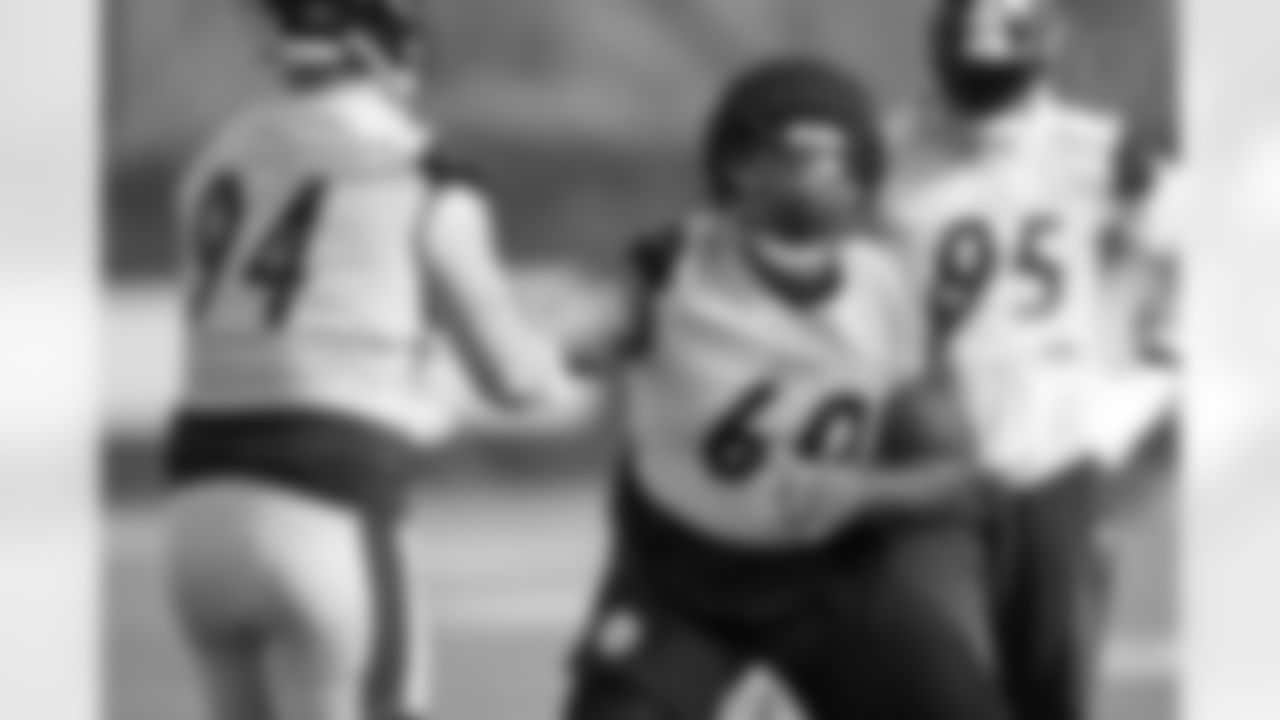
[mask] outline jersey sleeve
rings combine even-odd
[[[1179,193],[1170,193],[1178,183],[1176,170],[1165,143],[1152,132],[1134,123],[1117,120],[1114,124],[1108,191],[1115,206],[1115,221],[1106,235],[1101,249],[1104,262],[1112,268],[1138,260],[1155,248],[1171,241],[1170,233],[1175,233],[1177,212],[1172,212],[1181,201],[1173,198]]]
[[[1161,168],[1166,159],[1157,140],[1151,133],[1132,123],[1124,123],[1117,131],[1118,136],[1113,153],[1111,173],[1111,189],[1117,199],[1123,202],[1139,202],[1149,197],[1158,180]]]
[[[625,357],[634,357],[646,354],[655,340],[656,328],[656,315],[655,308],[658,298],[669,285],[675,273],[684,236],[683,228],[676,222],[656,230],[643,234],[630,245],[625,256],[625,268],[628,308],[620,333],[619,348]]]
[[[928,340],[929,323],[927,319],[924,286],[913,269],[909,251],[901,245],[887,243],[884,247],[884,261],[883,266],[885,307],[888,316],[886,320],[892,324],[900,382],[904,384],[916,382],[924,377],[928,370],[929,345]]]
[[[502,405],[519,407],[539,403],[565,375],[548,338],[541,336],[521,313],[513,295],[510,279],[502,266],[496,245],[496,229],[488,203],[478,192],[462,187],[443,188],[431,204],[419,242],[425,274],[464,356],[491,399]]]

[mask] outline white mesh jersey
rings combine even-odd
[[[442,434],[447,426],[448,409],[423,401],[422,386],[434,331],[425,278],[423,218],[431,190],[419,165],[431,141],[425,130],[374,87],[354,84],[270,102],[235,119],[194,162],[184,184],[178,213],[189,332],[185,406],[201,410],[316,409],[341,411],[420,437]]]
[[[634,473],[646,494],[663,509],[702,532],[726,542],[752,546],[787,546],[822,540],[802,540],[780,503],[794,472],[822,465],[855,467],[875,443],[879,412],[891,393],[917,374],[921,353],[920,318],[908,278],[892,249],[876,239],[850,241],[841,260],[843,280],[838,291],[816,306],[801,308],[785,300],[745,263],[739,238],[717,221],[704,216],[672,232],[670,270],[649,301],[647,343],[626,367],[624,412]]]
[[[1104,353],[1103,246],[1114,216],[1117,157],[1124,140],[1124,126],[1116,118],[1043,95],[1018,112],[980,130],[939,123],[918,126],[904,136],[892,213],[931,305],[932,330],[939,349],[957,374],[986,464],[1009,479],[1030,481],[1047,477],[1088,455],[1095,370]]]

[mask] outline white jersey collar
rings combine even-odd
[[[286,96],[263,108],[251,121],[273,134],[275,151],[292,162],[339,173],[376,171],[413,162],[427,151],[434,142],[431,130],[378,84],[368,81],[352,81],[343,84]]]
[[[314,98],[315,107],[331,117],[343,130],[364,142],[382,144],[412,152],[424,150],[431,139],[429,130],[391,97],[386,90],[373,83],[365,81],[347,83],[319,92]]]
[[[1038,144],[1045,138],[1051,135],[1064,106],[1063,101],[1051,90],[1046,88],[1037,91],[1017,106],[995,117],[987,119],[977,126],[975,135],[984,148],[996,150]]]

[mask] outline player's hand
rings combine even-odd
[[[602,383],[572,373],[565,368],[562,375],[546,385],[543,392],[534,403],[520,409],[498,408],[484,402],[473,394],[466,403],[461,403],[463,416],[461,423],[469,431],[485,435],[523,438],[540,437],[575,433],[588,425],[599,415],[605,394]]]
[[[954,384],[939,376],[905,389],[892,399],[885,412],[880,438],[874,460],[878,466],[895,467],[940,458],[971,459],[975,453],[975,440],[970,419],[965,412]]]
[[[536,275],[531,274],[517,289],[520,305],[532,324],[557,347],[575,368],[594,371],[607,363],[613,349],[614,340],[625,320],[625,305],[622,293],[602,283],[593,281],[587,276],[565,270],[548,271]]]
[[[536,405],[510,417],[516,426],[526,428],[533,433],[569,433],[578,431],[589,425],[598,414],[604,394],[601,383],[568,372]]]
[[[872,496],[865,483],[859,482],[854,469],[845,467],[831,468],[796,467],[787,475],[780,488],[778,501],[786,524],[798,540],[814,541],[830,537],[870,508]]]
[[[948,460],[927,462],[892,470],[869,468],[840,468],[814,469],[794,474],[781,500],[789,521],[803,539],[817,539],[829,536],[852,523],[870,515],[931,513],[952,508],[970,507],[986,492],[984,474],[969,461]]]

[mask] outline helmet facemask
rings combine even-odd
[[[783,60],[765,64],[743,77],[728,90],[708,130],[705,170],[713,201],[762,233],[789,244],[806,245],[847,234],[857,219],[868,213],[874,204],[883,171],[883,148],[869,94],[857,79],[827,65],[809,60]]]

